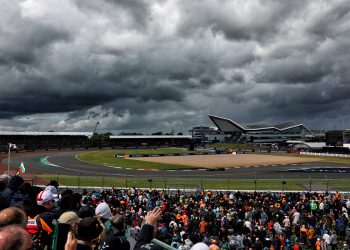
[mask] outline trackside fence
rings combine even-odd
[[[164,191],[175,190],[187,191],[208,190],[230,190],[235,191],[239,190],[260,191],[277,191],[281,192],[296,191],[304,191],[311,192],[315,191],[324,192],[350,192],[350,183],[347,179],[341,180],[328,178],[326,174],[323,179],[315,178],[310,174],[307,179],[288,179],[283,177],[280,179],[260,179],[256,177],[243,179],[237,178],[233,175],[226,176],[223,178],[210,178],[198,176],[197,178],[172,178],[171,175],[157,176],[150,175],[146,177],[142,177],[131,175],[108,175],[100,176],[84,175],[81,173],[75,173],[71,175],[64,175],[57,171],[53,171],[49,174],[46,172],[41,174],[39,170],[30,176],[25,176],[26,181],[34,185],[45,185],[51,180],[55,180],[59,183],[61,187],[70,186],[74,186],[79,190],[85,187],[92,187],[98,189],[103,189],[108,187],[129,188],[141,188],[154,189],[152,188],[163,189]]]

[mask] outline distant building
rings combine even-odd
[[[218,128],[214,127],[205,126],[199,125],[201,126],[196,126],[189,130],[192,136],[192,139],[197,143],[205,143],[209,142],[211,143],[220,142],[224,142],[226,137],[228,136],[221,132]]]
[[[229,135],[228,142],[241,142],[264,143],[274,143],[285,142],[290,140],[313,141],[318,141],[323,135],[318,133],[318,134],[313,133],[309,128],[302,124],[289,123],[284,123],[271,126],[263,125],[243,125],[230,119],[216,116],[210,114],[209,117],[217,127],[223,134]]]
[[[28,131],[24,132],[0,131],[0,151],[7,151],[9,143],[16,144],[19,150],[33,150],[46,149],[81,148],[85,148],[89,147],[90,139],[93,134],[92,132],[34,132]]]
[[[333,130],[331,131],[327,131],[325,135],[326,139],[326,146],[343,146],[344,132],[345,131],[339,130]]]
[[[343,147],[347,147],[350,148],[350,129],[347,129],[343,131]]]
[[[113,148],[135,148],[158,147],[171,146],[180,147],[189,147],[191,140],[191,135],[118,135],[116,136],[112,135],[109,137],[110,141],[110,146]]]

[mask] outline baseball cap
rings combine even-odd
[[[45,203],[50,201],[54,199],[55,198],[54,194],[51,191],[47,190],[43,190],[45,191],[41,191],[37,196],[37,200],[36,198],[38,204],[41,205],[38,203]]]
[[[53,194],[57,194],[57,188],[54,186],[50,185],[46,187],[45,190],[51,191]]]
[[[63,223],[72,224],[70,225],[77,223],[79,223],[81,219],[80,219],[76,213],[72,211],[69,211],[64,213],[59,217],[58,221],[61,223]]]
[[[106,219],[109,219],[111,216],[111,211],[107,203],[103,202],[101,203],[97,206],[95,210],[95,214],[98,216],[100,216]]]

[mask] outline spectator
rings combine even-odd
[[[109,230],[103,238],[98,249],[101,250],[109,250],[107,249],[114,250],[112,249],[129,250],[130,248],[130,244],[128,240],[126,239],[125,234],[126,225],[125,224],[125,220],[124,216],[118,215],[120,216],[115,216],[111,218],[111,226]]]
[[[151,211],[148,212],[145,218],[145,223],[142,228],[136,244],[134,250],[145,249],[155,249],[158,247],[152,243],[151,242],[155,235],[157,226],[157,222],[161,217],[162,211],[158,208],[156,208]]]
[[[66,212],[61,215],[58,220],[59,223],[63,223],[70,224],[71,228],[71,231],[75,234],[73,235],[77,235],[78,231],[78,225],[81,219],[78,216],[75,212],[71,211],[67,212]]]
[[[54,227],[55,221],[56,223],[55,217],[53,211],[54,195],[51,191],[47,190],[46,191],[42,191],[38,194],[37,199],[38,208],[37,211],[38,213],[33,217],[28,216],[27,226],[26,227],[28,231],[32,237],[33,243],[33,248],[38,249],[43,249],[46,247],[50,248],[52,244],[52,239]],[[35,214],[35,211],[32,212]]]
[[[338,249],[337,248],[338,241],[337,236],[335,231],[333,231],[331,236],[330,239],[330,244],[332,248],[332,250]]]
[[[0,227],[2,227],[14,224],[21,226],[23,228],[25,228],[27,223],[27,217],[24,211],[18,208],[14,207],[11,207],[0,211]]]
[[[106,202],[102,201],[102,202],[98,204],[95,210],[95,212],[96,216],[100,217],[101,221],[103,222],[105,226],[107,231],[109,231],[110,227],[111,227],[111,223],[109,219],[110,219],[111,215],[111,210]]]
[[[81,200],[81,204],[80,208],[78,212],[80,218],[91,217],[93,217],[95,215],[95,211],[91,204],[92,204],[92,202],[91,198],[87,196],[83,196]]]
[[[32,249],[32,241],[30,236],[26,230],[22,227],[18,225],[11,225],[0,228],[0,249],[3,250],[25,250]]]
[[[84,218],[79,222],[78,227],[78,231],[77,240],[78,238],[77,250],[93,250],[95,246],[97,246],[102,233],[103,233],[103,227],[102,227],[100,222],[94,217],[86,217],[88,218]]]
[[[20,187],[23,183],[24,181],[21,176],[15,175],[10,180],[8,185],[1,194],[1,197],[0,210],[7,208],[11,206],[22,207],[23,209],[23,196],[19,190]]]

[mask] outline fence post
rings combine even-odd
[[[104,176],[103,174],[101,182],[102,190],[104,189]]]
[[[164,184],[164,189],[166,193],[167,185],[167,175],[165,170]]]
[[[201,176],[201,189],[203,192],[203,176]]]
[[[310,174],[309,176],[309,190],[311,193],[312,189],[312,179]]]
[[[256,171],[255,173],[255,177],[254,181],[255,191],[256,193],[257,187],[257,182]]]
[[[329,180],[326,174],[325,173],[326,185],[326,191],[328,194],[329,188]]]
[[[35,175],[34,178],[34,184],[36,187],[37,183],[37,176],[39,172],[39,168],[38,167]]]
[[[78,180],[78,194],[80,191],[80,181],[81,173],[79,173]]]
[[[126,175],[125,184],[127,190],[128,187],[128,175]]]
[[[282,192],[284,192],[285,186],[287,184],[284,178],[284,175],[282,175]]]
[[[149,184],[149,190],[152,190],[152,176],[150,176],[148,180]]]
[[[60,174],[58,170],[56,178],[57,183],[59,183],[59,174]]]

